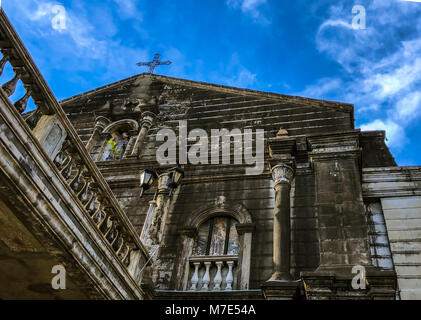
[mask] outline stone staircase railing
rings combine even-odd
[[[2,75],[7,63],[11,64],[14,74],[12,78],[1,86],[2,92],[9,97],[10,103],[22,117],[48,156],[55,165],[62,177],[73,191],[89,216],[112,248],[116,257],[128,268],[133,251],[140,252],[141,256],[139,260],[144,262],[149,261],[149,256],[140,239],[97,167],[90,157],[72,125],[59,104],[4,12],[0,8],[0,49],[2,56],[0,63],[0,76]],[[13,103],[10,98],[15,92],[20,80],[25,90],[25,94],[18,100]],[[24,114],[30,97],[33,100],[37,110]]]

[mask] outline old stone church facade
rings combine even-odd
[[[421,299],[421,167],[398,167],[385,143],[385,131],[363,132],[354,126],[354,105],[229,87],[150,74],[141,74],[58,102],[51,91],[4,13],[0,12],[1,73],[8,63],[13,67],[14,77],[2,82],[0,95],[0,298],[7,299],[303,299]],[[164,142],[157,138],[162,130],[171,130],[179,135],[182,121],[187,122],[189,131],[205,132],[211,140],[213,130],[226,129],[235,135],[220,145],[232,154],[229,164],[218,155],[219,164],[180,162],[180,154],[192,152],[196,141],[190,139],[184,147],[179,136],[173,151],[177,156],[177,163],[162,164],[157,161],[157,150]],[[233,163],[234,146],[239,137],[243,151],[257,148],[257,137],[247,144],[245,134],[251,130],[264,132],[262,173],[247,174],[250,162]],[[66,290],[51,288],[52,266],[62,265],[66,271]],[[16,101],[9,99],[21,83],[25,89],[25,95]],[[29,97],[35,102],[36,111],[25,112]],[[359,274],[363,276],[356,289],[354,279]]]

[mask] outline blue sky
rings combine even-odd
[[[355,104],[356,126],[368,130],[379,129],[387,131],[388,143],[399,165],[421,165],[420,149],[421,145],[421,9],[421,1],[381,0],[298,0],[292,1],[278,0],[74,0],[3,0],[2,5],[56,96],[61,99],[146,71],[136,66],[137,61],[150,61],[156,52],[162,53],[162,60],[172,59],[173,65],[158,68],[156,73],[171,76],[266,91],[347,102]],[[351,9],[356,5],[363,5],[366,10],[366,28],[357,30],[351,25],[355,15]],[[59,4],[65,9],[65,15],[57,8]],[[65,23],[59,21],[64,15]]]

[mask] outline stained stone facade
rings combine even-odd
[[[16,77],[3,85],[0,94],[0,282],[6,284],[0,290],[0,298],[197,299],[421,299],[421,167],[398,167],[386,144],[384,131],[364,132],[354,127],[354,105],[235,88],[150,74],[142,74],[57,102],[5,15],[1,12],[0,44],[3,58],[0,64],[11,63]],[[262,173],[251,175],[246,173],[251,164],[233,164],[233,154],[230,163],[206,164],[176,163],[183,172],[174,170],[175,164],[163,165],[157,162],[157,150],[163,142],[156,138],[161,129],[171,129],[179,135],[181,121],[187,121],[188,130],[201,129],[211,138],[213,129],[228,129],[244,140],[247,130],[264,130],[264,157]],[[70,290],[63,293],[49,288],[51,267],[62,263],[68,272]],[[357,289],[353,287],[353,267],[365,269],[364,287]],[[140,180],[145,168],[156,174],[156,182],[148,189],[142,187]],[[9,98],[19,80],[25,85],[26,95],[16,103]],[[176,157],[194,146],[196,140],[189,141],[185,151],[179,136]],[[24,114],[29,95],[35,102],[37,110]],[[227,148],[234,154],[234,142]]]
[[[363,189],[364,169],[398,167],[384,142],[384,132],[362,132],[354,127],[353,105],[239,89],[148,74],[143,74],[62,101],[61,105],[84,143],[90,141],[90,153],[137,231],[141,233],[156,190],[152,188],[140,198],[139,173],[144,168],[165,171],[156,161],[156,150],[163,143],[156,141],[157,132],[163,128],[170,128],[178,133],[180,120],[187,120],[189,130],[204,129],[211,136],[210,129],[265,129],[265,157],[264,172],[259,175],[245,175],[245,165],[182,165],[185,175],[181,185],[172,196],[164,200],[162,216],[165,230],[155,257],[152,277],[158,298],[226,296],[225,281],[229,266],[228,261],[232,260],[234,290],[247,290],[253,297],[280,298],[396,298],[396,276],[385,221],[382,214],[378,217],[380,199],[366,197]],[[194,257],[194,249],[200,224],[215,216],[228,216],[236,219],[240,248],[239,257],[207,256]],[[137,137],[136,129],[127,127],[130,138],[126,155],[119,161],[101,161],[108,136],[102,132],[92,143],[92,136],[99,119],[106,119],[109,124],[137,121],[139,129],[143,124],[145,111],[155,114],[152,124],[148,122],[140,152],[134,157],[129,155]],[[361,265],[366,267],[369,286],[364,292],[351,289],[352,266]],[[278,262],[279,274],[274,275],[274,265]],[[223,290],[213,290],[215,278],[218,286]],[[219,285],[218,267],[221,271],[222,281]],[[205,276],[209,268],[209,279]]]

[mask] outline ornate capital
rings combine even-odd
[[[272,167],[272,179],[273,179],[275,183],[275,187],[279,184],[286,184],[290,185],[294,177],[294,169],[290,166],[282,163]]]
[[[148,111],[142,113],[142,121],[141,123],[142,127],[146,127],[149,129],[153,124],[156,117],[157,116],[153,113]]]
[[[95,121],[95,127],[99,129],[103,130],[112,122],[107,118],[102,116],[98,116]]]
[[[168,172],[165,172],[158,176],[158,192],[162,194],[167,193],[170,191],[170,177]]]

